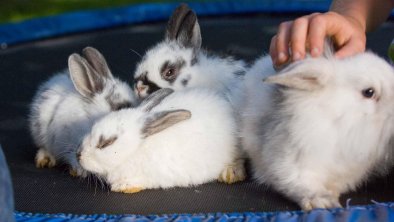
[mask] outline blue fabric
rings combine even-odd
[[[35,214],[19,212],[15,212],[16,221],[21,222],[89,222],[93,221],[124,222],[135,221],[142,222],[153,221],[158,222],[171,221],[184,222],[198,222],[202,221],[207,222],[212,222],[216,221],[221,222],[235,221],[258,222],[270,221],[275,222],[296,222],[300,221],[313,222],[311,221],[327,222],[342,221],[340,222],[377,221],[381,222],[388,221],[394,221],[394,203],[377,203],[377,204],[365,206],[354,206],[342,209],[332,209],[328,210],[324,209],[317,209],[310,212],[295,211],[291,212],[285,212],[237,213],[223,213],[201,214],[183,214],[161,215],[152,215],[148,216],[136,215],[107,215],[103,214],[99,215],[83,215],[61,214]]]
[[[89,10],[69,13],[29,20],[17,23],[11,23],[0,25],[0,43],[3,47],[7,45],[61,35],[65,34],[124,25],[168,19],[173,10],[179,3],[177,2],[173,3],[154,3],[138,4],[127,6],[114,8],[95,10]],[[189,2],[190,7],[194,9],[198,15],[215,15],[259,12],[298,12],[303,11],[308,12],[321,11],[325,11],[329,9],[330,0],[237,0],[217,0],[215,1]]]
[[[1,145],[0,146],[0,221],[3,222],[11,222],[15,221],[13,213],[14,209],[13,192],[11,181],[11,179],[7,165],[6,160],[3,153]]]

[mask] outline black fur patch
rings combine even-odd
[[[198,58],[196,57],[198,56],[193,56],[192,60],[190,62],[190,66],[193,66],[199,62]]]
[[[238,70],[234,72],[234,75],[237,76],[244,76],[245,74],[245,70]]]
[[[147,93],[150,94],[162,88],[160,87],[153,82],[149,80],[147,76],[148,72],[143,72],[139,77],[135,79],[134,84],[137,84],[139,80],[140,81],[141,81],[143,85],[148,87]]]
[[[182,59],[178,59],[175,63],[171,63],[170,61],[166,61],[161,67],[160,70],[160,74],[163,79],[167,81],[171,84],[175,81],[180,73],[181,69],[186,65],[186,61]]]
[[[101,135],[99,139],[99,141],[97,145],[96,144],[96,148],[101,149],[102,149],[112,144],[117,140],[117,136],[113,136],[107,139],[106,139]]]
[[[191,81],[191,75],[188,75],[190,76],[186,76],[188,77],[184,79],[183,78],[181,82],[184,87],[186,87],[189,81],[190,79]]]

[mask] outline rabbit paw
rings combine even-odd
[[[35,164],[37,168],[50,168],[55,166],[56,164],[56,160],[50,153],[43,149],[39,149],[36,155],[35,160]]]
[[[73,177],[80,177],[85,178],[87,175],[87,171],[86,171],[81,168],[76,169],[70,168],[69,170],[69,174]]]
[[[122,190],[119,192],[126,193],[130,194],[139,192],[143,190],[143,188],[137,187],[130,187],[132,188],[127,188],[123,190]]]
[[[117,185],[113,185],[111,186],[111,190],[114,192],[118,192],[130,194],[137,193],[145,189],[141,187],[130,187],[126,185],[123,185],[119,184]]]
[[[338,196],[329,196],[326,195],[322,196],[317,196],[310,198],[305,198],[301,200],[301,208],[304,210],[309,211],[315,208],[338,208],[342,207],[340,203],[339,204],[339,200]]]
[[[221,173],[218,179],[219,182],[230,184],[237,182],[239,182],[245,180],[246,176],[246,171],[244,165],[244,160],[242,159],[238,159],[233,163],[227,166]]]

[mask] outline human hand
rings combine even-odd
[[[345,16],[332,11],[325,13],[315,13],[298,18],[293,21],[284,22],[280,24],[278,32],[271,40],[270,50],[270,54],[275,66],[278,67],[288,62],[300,60],[304,58],[308,51],[312,57],[319,57],[322,53],[324,44],[324,40],[327,36],[331,37],[337,50],[335,54],[336,58],[341,58],[359,53],[364,51],[366,42],[365,27],[365,23],[360,22],[349,16]]]

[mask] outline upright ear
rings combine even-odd
[[[166,41],[175,41],[182,46],[189,48],[193,48],[197,52],[201,47],[201,42],[202,42],[201,38],[200,27],[198,23],[197,16],[186,4],[182,3],[175,9],[167,24],[166,35],[165,37]]]
[[[68,63],[69,71],[71,79],[76,89],[82,96],[90,98],[93,97],[94,94],[102,92],[105,84],[105,79],[103,79],[87,61],[76,53],[69,56]]]
[[[161,103],[162,100],[166,97],[174,92],[174,90],[167,88],[162,88],[164,89],[160,89],[151,94],[143,100],[139,106],[140,107],[144,110],[143,111],[147,112],[151,111],[154,107]]]
[[[143,127],[141,132],[144,138],[153,135],[162,131],[178,123],[191,118],[191,112],[187,110],[178,109],[180,110],[165,111],[154,113],[151,117],[146,120]]]
[[[101,75],[106,78],[113,78],[112,74],[103,55],[96,49],[92,47],[85,47],[82,52],[83,56],[87,61],[96,71],[99,75]]]
[[[308,90],[310,91],[324,87],[327,83],[331,75],[331,68],[325,59],[319,58],[321,59],[311,59],[298,62],[288,67],[279,73],[280,74],[270,76],[264,79],[263,81],[268,83],[272,83],[292,88],[303,90]]]

